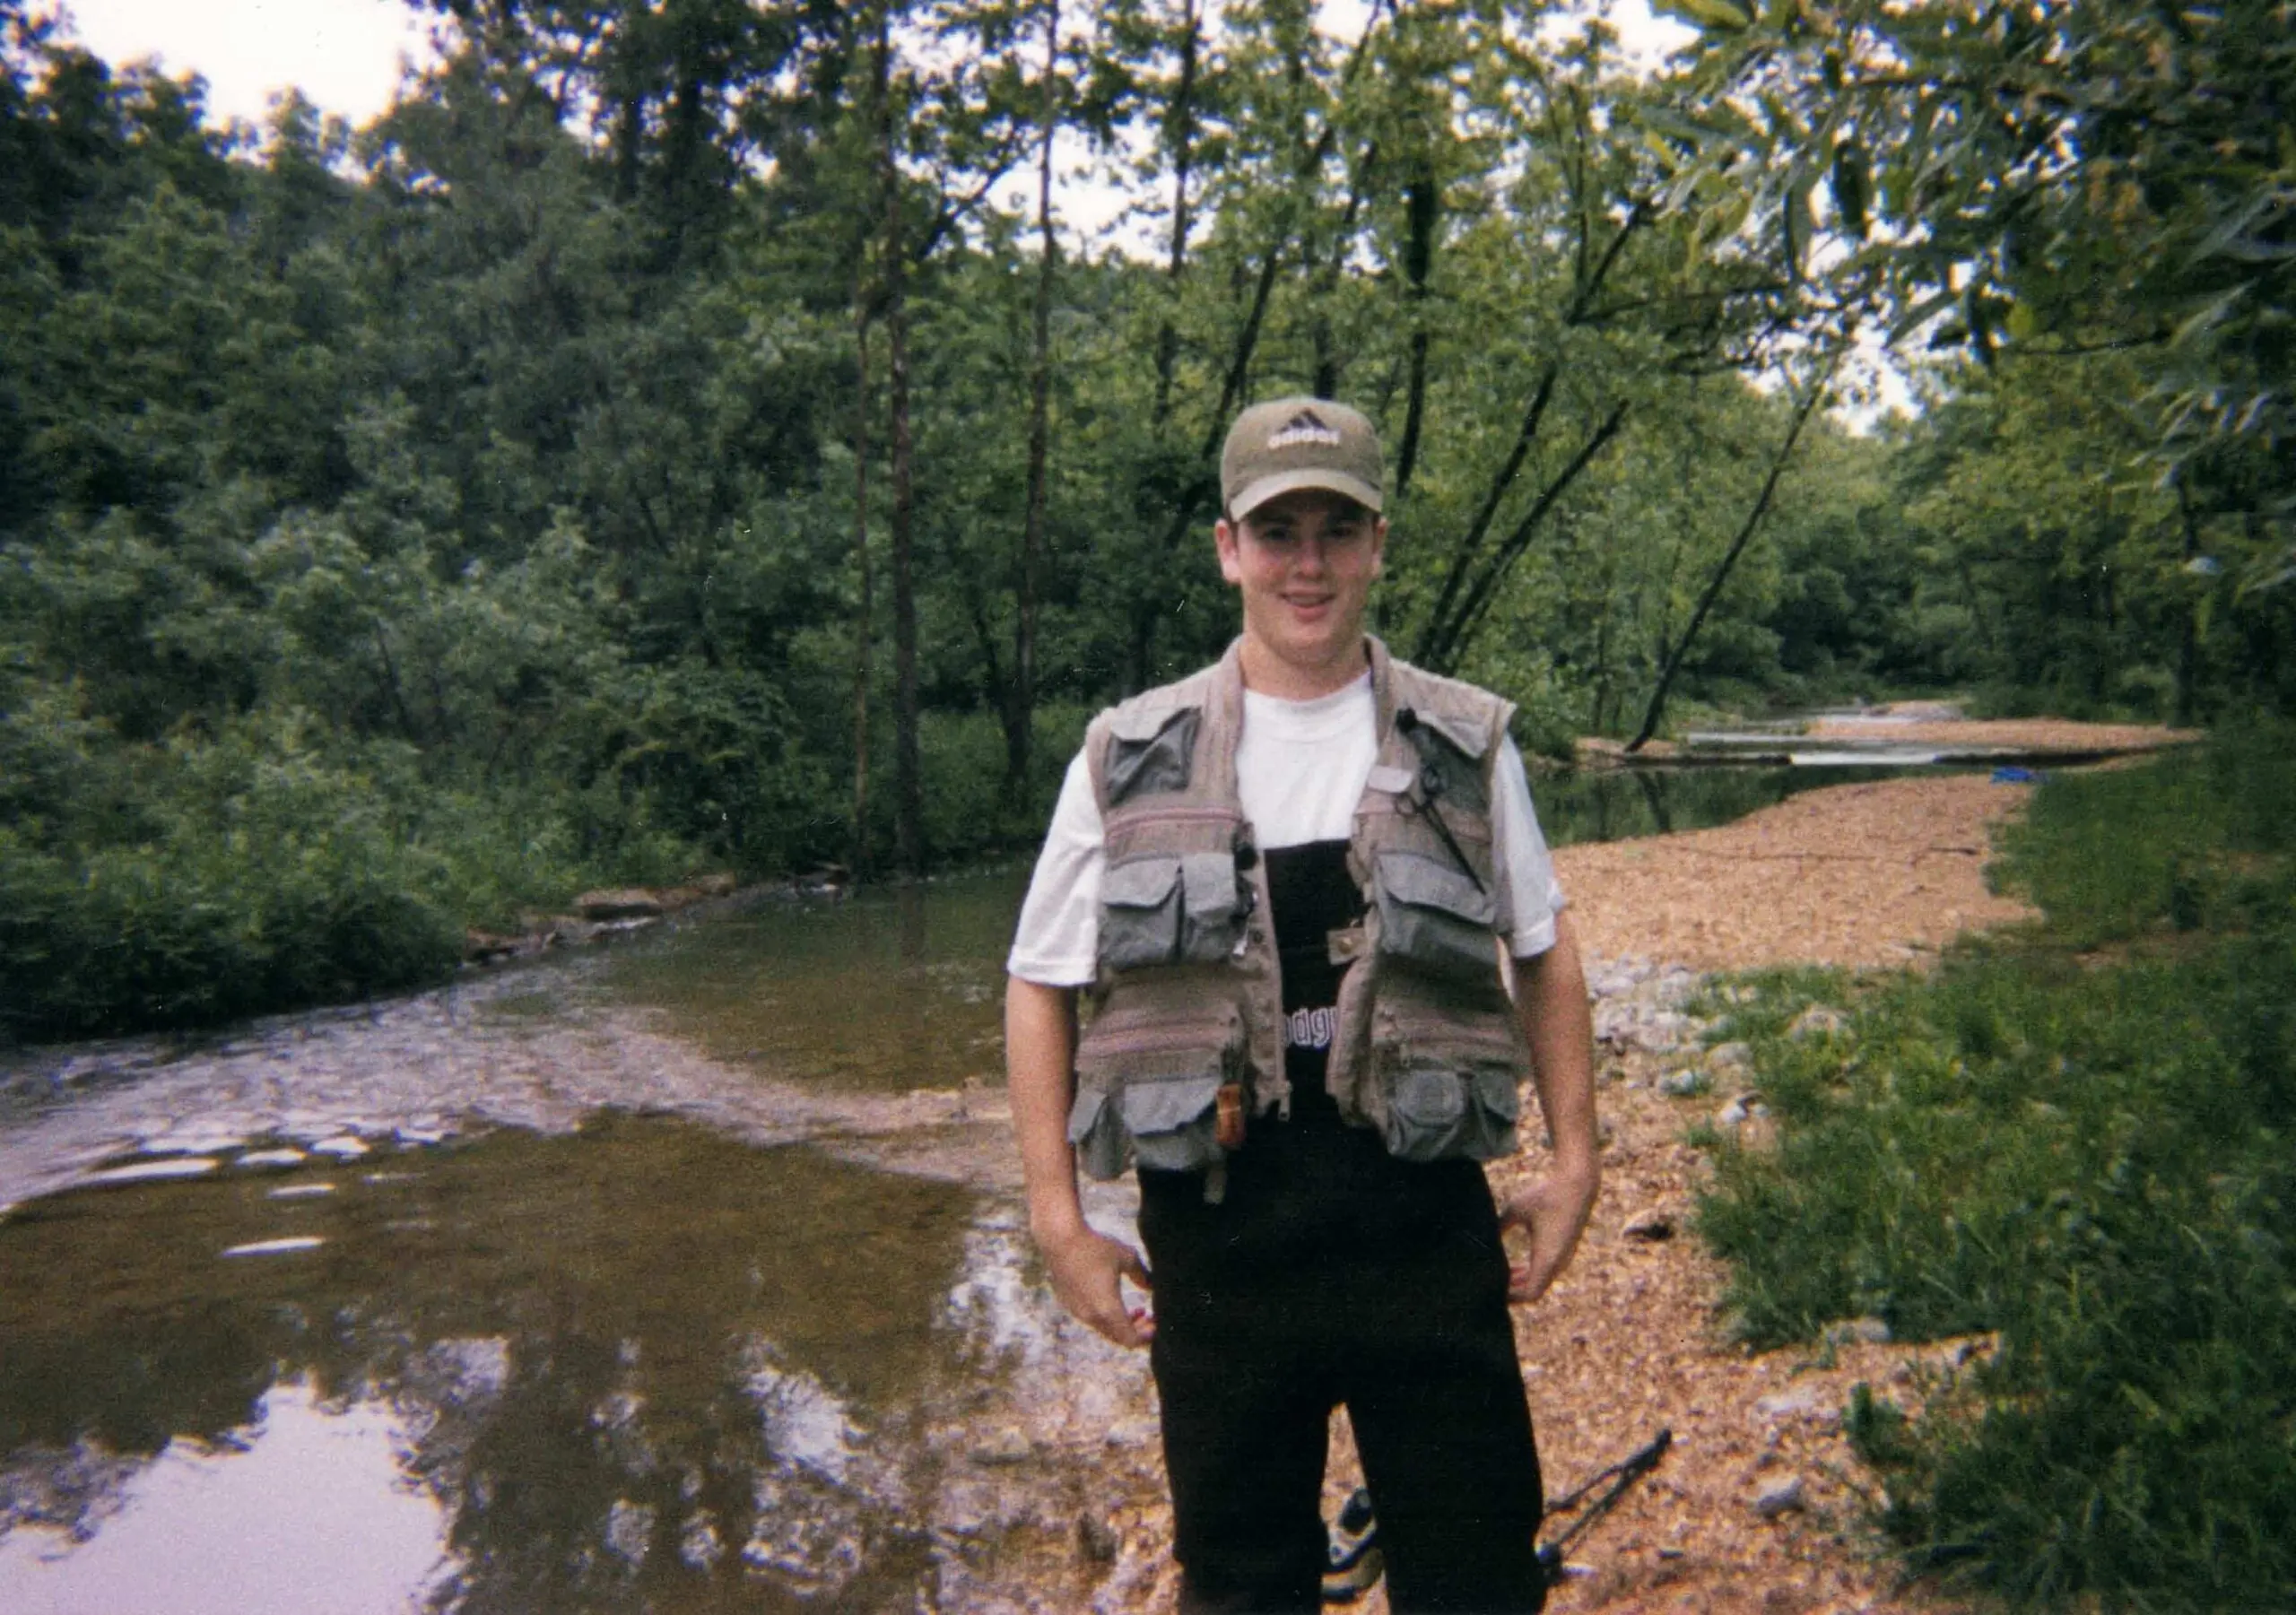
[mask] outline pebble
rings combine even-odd
[[[135,1162],[88,1173],[79,1182],[91,1186],[185,1178],[202,1176],[216,1169],[218,1163],[213,1158],[192,1157]]]
[[[1841,1411],[1832,1399],[1814,1387],[1804,1387],[1773,1394],[1761,1398],[1753,1404],[1756,1414],[1765,1420],[1801,1420],[1814,1422],[1827,1428],[1839,1428]]]
[[[303,1150],[284,1147],[249,1150],[239,1156],[232,1164],[241,1168],[283,1168],[301,1164],[307,1158]]]
[[[1715,1119],[1718,1125],[1724,1127],[1737,1127],[1751,1119],[1752,1112],[1746,1099],[1742,1096],[1733,1098],[1718,1112]]]
[[[985,1467],[1010,1466],[1026,1463],[1033,1454],[1033,1446],[1018,1428],[1007,1426],[970,1448],[970,1458],[974,1464]]]
[[[1673,1214],[1662,1208],[1650,1207],[1634,1215],[1623,1226],[1622,1232],[1625,1237],[1651,1242],[1670,1240],[1677,1231]]]
[[[284,1201],[327,1196],[336,1193],[336,1185],[331,1182],[314,1182],[306,1184],[280,1185],[266,1192],[266,1198]]]
[[[1804,1010],[1787,1029],[1787,1038],[1799,1041],[1813,1036],[1839,1034],[1846,1030],[1847,1021],[1841,1012],[1822,1004],[1812,1004]]]
[[[1074,1533],[1078,1554],[1088,1562],[1097,1564],[1110,1564],[1117,1557],[1120,1543],[1117,1532],[1106,1520],[1091,1514],[1082,1514],[1076,1518]]]
[[[1889,1344],[1893,1338],[1890,1324],[1883,1318],[1869,1315],[1837,1322],[1827,1326],[1822,1336],[1827,1343],[1836,1345],[1862,1343],[1872,1344]]]
[[[312,1142],[310,1149],[313,1153],[323,1154],[344,1159],[355,1159],[369,1154],[370,1147],[364,1141],[352,1133],[338,1133]]]
[[[1757,1516],[1765,1520],[1774,1520],[1787,1513],[1802,1510],[1805,1505],[1805,1489],[1804,1479],[1798,1473],[1789,1475],[1763,1488],[1757,1495],[1752,1507]]]
[[[1657,1085],[1658,1092],[1668,1097],[1680,1098],[1694,1097],[1705,1091],[1709,1085],[1705,1073],[1691,1069],[1683,1069],[1666,1074],[1659,1079]]]
[[[1718,1046],[1707,1053],[1706,1064],[1709,1070],[1718,1073],[1748,1069],[1752,1064],[1752,1049],[1744,1041],[1731,1041]]]

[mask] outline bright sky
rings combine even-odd
[[[218,117],[263,120],[274,95],[295,85],[321,108],[361,124],[386,108],[399,81],[402,56],[427,59],[426,22],[404,0],[60,0],[80,38],[99,55],[117,64],[156,56],[170,73],[198,72],[210,84],[210,107]],[[1648,0],[1594,0],[1587,9],[1603,12],[1620,28],[1630,53],[1649,60],[1691,34],[1679,24],[1653,18]],[[1347,39],[1360,30],[1366,0],[1326,0],[1325,26]],[[54,11],[59,0],[48,0],[37,9]]]
[[[387,108],[399,82],[401,57],[427,58],[426,22],[401,0],[64,0],[74,33],[97,55],[117,64],[155,56],[171,75],[196,71],[208,81],[211,114],[262,122],[275,94],[292,85],[322,109],[361,124]]]

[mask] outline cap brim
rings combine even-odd
[[[1230,500],[1229,516],[1239,520],[1274,499],[1294,491],[1311,489],[1342,494],[1376,513],[1383,508],[1380,490],[1367,482],[1343,472],[1321,468],[1304,468],[1273,474],[1248,483]]]

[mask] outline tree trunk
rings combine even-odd
[[[1047,0],[1045,80],[1039,174],[1039,220],[1040,255],[1033,312],[1031,386],[1025,510],[1019,569],[1013,675],[1007,686],[1004,723],[1006,742],[1005,794],[1015,807],[1026,802],[1031,759],[1039,559],[1044,546],[1049,434],[1049,318],[1057,256],[1051,206],[1054,147],[1058,118],[1058,0]]]
[[[1399,501],[1406,492],[1414,472],[1422,428],[1430,342],[1425,303],[1440,211],[1440,192],[1431,165],[1422,165],[1405,191],[1408,228],[1404,260],[1406,310],[1410,326],[1405,421],[1397,454],[1392,494]]]
[[[2185,576],[2191,597],[2182,616],[2171,723],[2178,728],[2190,728],[2195,721],[2200,616],[2205,598],[2205,588],[2196,586],[2188,570]],[[2182,527],[2183,558],[2188,569],[2200,553],[2198,518],[2187,481],[2180,477],[2175,484]]]
[[[1190,219],[1188,187],[1193,154],[1194,94],[1197,63],[1199,24],[1197,0],[1183,0],[1179,75],[1168,120],[1173,152],[1174,196],[1172,227],[1166,278],[1168,298],[1176,305],[1186,266]],[[1178,352],[1178,330],[1169,305],[1159,327],[1155,357],[1157,378],[1152,413],[1152,425],[1160,430],[1168,417],[1172,381]]]
[[[1847,338],[1831,354],[1795,410],[1787,433],[1774,456],[1757,499],[1707,586],[1680,640],[1667,655],[1639,729],[1624,751],[1637,752],[1654,736],[1661,720],[1670,688],[1699,632],[1735,565],[1761,523],[1804,427],[1827,393],[1834,369],[1847,346]]]
[[[855,879],[866,879],[870,864],[868,833],[869,694],[872,677],[873,573],[867,539],[869,500],[869,379],[868,355],[871,325],[865,274],[857,273],[855,318],[857,343],[857,379],[854,435],[855,480],[854,555],[859,586],[854,629],[853,695],[854,766],[849,863]]]
[[[913,469],[901,188],[896,152],[896,120],[891,108],[890,7],[880,13],[876,55],[876,79],[881,105],[881,157],[884,193],[884,293],[889,346],[891,532],[896,672],[895,753],[895,856],[902,873],[915,879],[924,873],[926,854],[923,829],[916,604],[913,571]]]

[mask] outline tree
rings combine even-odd
[[[1887,275],[1900,336],[1941,322],[1937,340],[1963,344],[1984,363],[2010,348],[2058,356],[2116,347],[2140,356],[2136,386],[2154,410],[2145,456],[2167,477],[2213,479],[2202,502],[2221,502],[2232,490],[2282,540],[2248,574],[2251,585],[2275,582],[2296,551],[2286,547],[2296,486],[2283,446],[2296,430],[2296,338],[2286,313],[2296,296],[2296,194],[2287,183],[2285,85],[2296,80],[2296,31],[2281,0],[2235,0],[2210,8],[2109,0],[1901,6],[1866,0],[1829,6],[1703,1],[1679,8],[1703,29],[1690,74],[1709,110],[1683,132],[1701,163],[1796,204],[1785,216],[1805,230],[1822,191],[1838,241]]]

